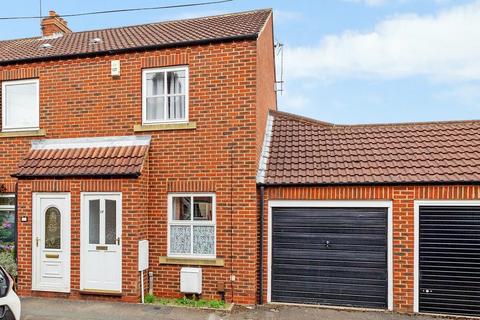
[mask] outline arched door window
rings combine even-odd
[[[45,215],[45,249],[61,249],[61,214],[59,210],[55,207],[51,207],[46,210]]]

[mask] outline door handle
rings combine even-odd
[[[327,240],[325,243],[325,247],[328,248],[330,247],[330,241]]]
[[[40,238],[38,237],[36,237],[36,247],[40,246],[39,245]]]
[[[120,245],[120,237],[117,237],[116,241],[117,245]]]

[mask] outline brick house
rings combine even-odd
[[[480,315],[479,273],[480,191],[480,121],[370,125],[336,125],[276,111],[272,10],[260,10],[243,13],[76,33],[54,12],[42,22],[43,37],[0,42],[0,71],[2,111],[0,191],[0,215],[16,216],[18,234],[19,294],[53,296],[77,299],[100,298],[134,302],[140,299],[139,241],[149,240],[149,272],[153,273],[153,292],[160,297],[181,295],[180,272],[186,266],[202,272],[202,296],[218,299],[224,291],[227,300],[245,304],[273,302],[356,307],[400,311]]]
[[[249,305],[256,302],[258,269],[256,176],[268,110],[277,108],[274,85],[273,26],[271,9],[243,13],[84,32],[72,32],[65,21],[53,12],[42,23],[43,37],[0,42],[0,71],[2,112],[0,185],[6,202],[17,205],[18,255],[18,290],[21,295],[52,296],[76,299],[92,297],[137,302],[141,294],[138,264],[139,240],[149,240],[149,272],[153,272],[153,292],[160,296],[180,296],[180,269],[187,266],[201,268],[203,296],[219,299],[223,290],[228,300]]]

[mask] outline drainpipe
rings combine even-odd
[[[263,249],[264,243],[263,245],[264,239],[264,185],[260,186],[260,199],[259,203],[260,207],[260,228],[259,259],[260,257],[259,266],[259,282],[258,286],[259,290],[259,295],[258,300],[260,305],[264,304],[263,303],[263,255],[264,247]]]

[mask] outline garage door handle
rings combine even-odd
[[[330,246],[330,241],[327,240],[325,243],[325,247],[329,248]]]

